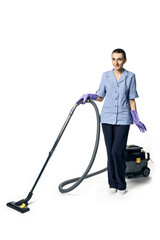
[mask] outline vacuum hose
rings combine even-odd
[[[82,101],[78,101],[72,108],[60,132],[51,150],[50,151],[48,156],[36,180],[26,198],[21,200],[17,202],[13,201],[7,203],[7,206],[13,209],[22,213],[28,212],[30,210],[28,207],[29,202],[33,195],[33,192],[38,183],[41,176],[49,161],[59,142],[71,118],[74,112],[78,105],[82,104]],[[94,162],[96,155],[99,143],[100,133],[100,121],[99,112],[96,104],[92,100],[88,100],[88,102],[90,102],[94,108],[96,113],[97,125],[97,129],[95,145],[93,151],[91,159],[87,168],[81,177],[76,178],[72,179],[62,182],[59,186],[59,191],[62,193],[66,193],[73,190],[74,189],[85,179],[101,173],[107,170],[107,168],[105,168],[99,171],[95,172],[91,174],[88,174]],[[72,183],[74,183],[73,185],[69,187],[64,189],[64,185],[65,186]]]
[[[98,148],[100,136],[100,119],[99,112],[97,106],[94,101],[90,100],[89,101],[94,108],[95,110],[97,122],[96,129],[96,139],[93,151],[92,156],[90,160],[89,164],[86,169],[82,176],[80,177],[75,178],[67,180],[63,182],[59,185],[59,191],[62,193],[66,193],[71,191],[77,187],[84,179],[91,177],[104,172],[108,169],[106,168],[103,169],[90,174],[88,174],[94,162]],[[64,189],[64,185],[65,186],[72,183],[74,183],[73,185],[69,187]],[[76,107],[80,104],[83,102],[79,102]]]

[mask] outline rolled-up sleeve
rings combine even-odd
[[[99,88],[96,92],[96,93],[99,97],[104,98],[106,94],[106,90],[105,81],[106,77],[104,72],[102,75],[102,76]]]
[[[136,89],[136,78],[134,74],[131,79],[131,82],[129,90],[129,99],[139,98],[137,97],[139,97]]]

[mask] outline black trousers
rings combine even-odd
[[[108,166],[108,181],[110,188],[115,188],[121,190],[125,190],[126,188],[125,173],[126,168],[125,159],[125,153],[130,125],[118,125],[102,124],[102,126],[105,142],[106,147],[107,151],[108,161],[107,168]]]

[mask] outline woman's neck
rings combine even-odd
[[[118,70],[114,69],[114,73],[117,75],[121,75],[123,73],[124,69],[123,68]]]

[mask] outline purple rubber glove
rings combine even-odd
[[[96,100],[97,99],[97,95],[95,94],[85,94],[81,96],[81,98],[76,102],[78,102],[82,100],[83,100],[83,104],[85,104],[89,98],[90,99]]]
[[[131,111],[132,119],[133,119],[133,123],[135,123],[140,130],[141,132],[145,132],[147,130],[145,126],[142,122],[139,121],[139,118],[136,110],[132,110],[134,111]]]

